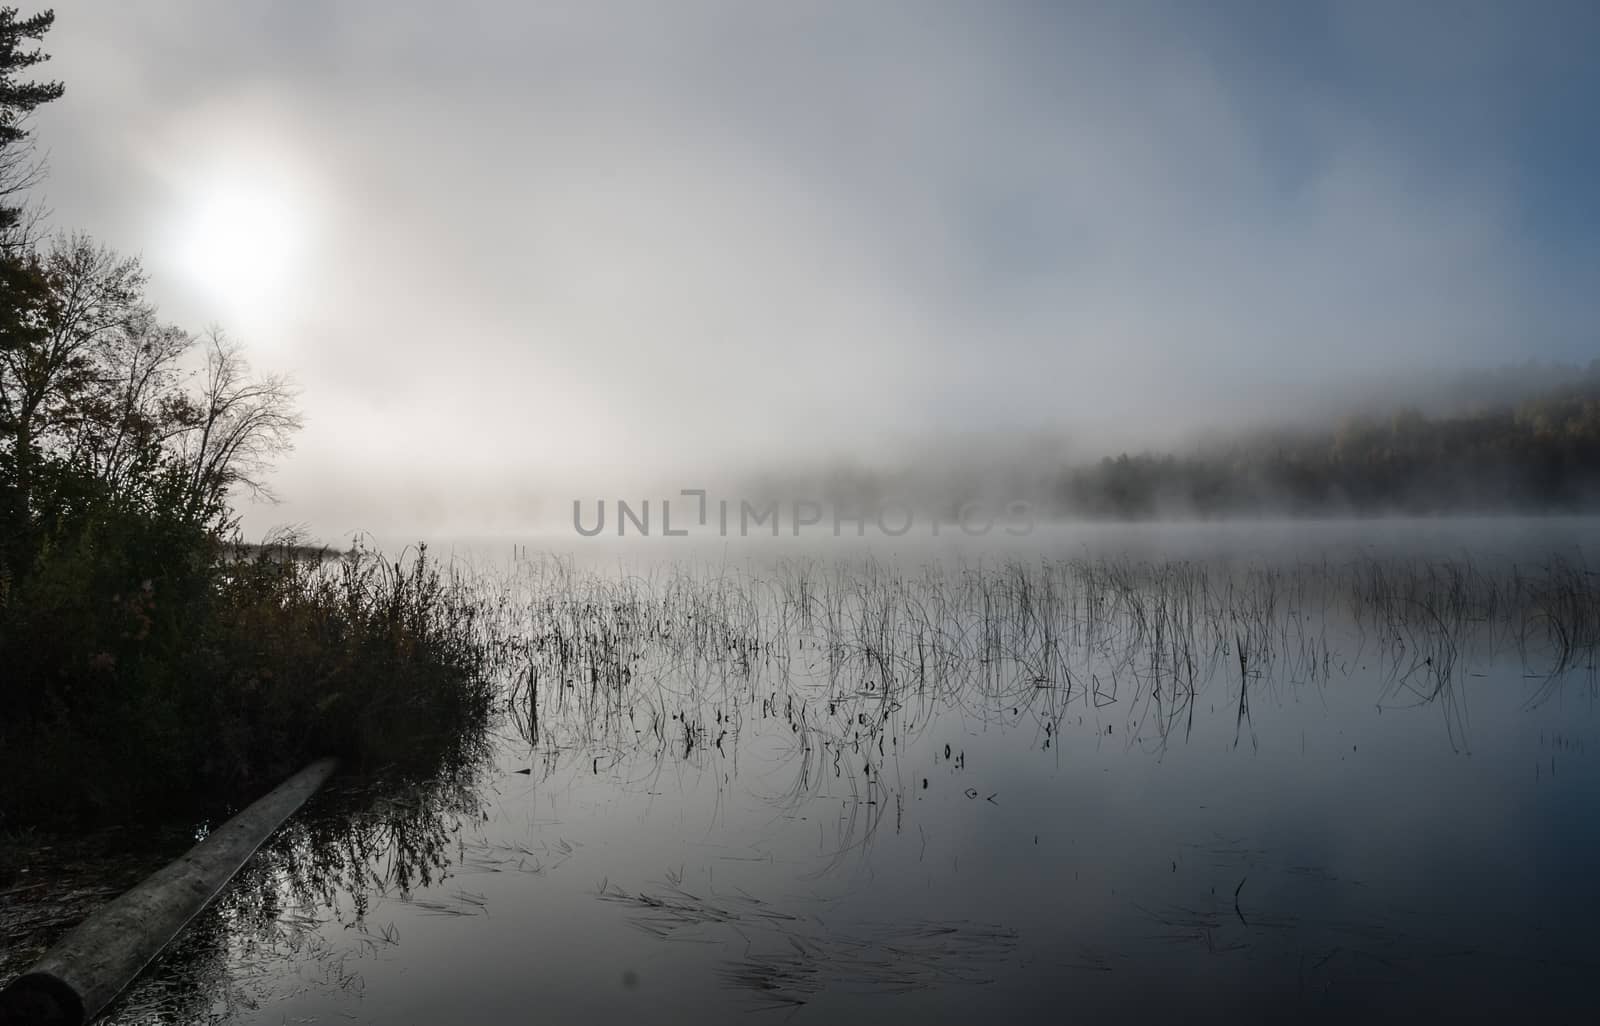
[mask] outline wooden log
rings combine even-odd
[[[0,1025],[18,1026],[83,1026],[101,1013],[222,890],[265,841],[324,784],[335,770],[338,761],[328,757],[310,764],[213,831],[187,853],[94,913],[48,952],[34,966],[0,992]]]

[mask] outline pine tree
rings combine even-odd
[[[48,55],[28,43],[40,41],[53,25],[54,13],[48,10],[22,18],[15,7],[0,7],[0,243],[9,241],[21,218],[21,208],[7,201],[34,183],[40,172],[40,165],[31,159],[27,118],[37,107],[60,97],[65,87],[58,81],[18,81],[19,74],[49,59]]]

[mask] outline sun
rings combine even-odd
[[[219,177],[195,187],[179,233],[179,260],[186,275],[228,309],[240,313],[256,313],[280,300],[301,259],[307,220],[293,189],[285,182],[239,174]]]

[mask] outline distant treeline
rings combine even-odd
[[[1432,417],[1409,407],[1388,417],[1354,416],[1330,431],[1278,431],[1213,442],[1183,454],[1124,454],[1060,473],[1048,502],[1056,515],[1135,518],[1170,515],[1400,513],[1579,511],[1600,508],[1600,359],[1583,368],[1566,368],[1564,383],[1522,398]]]

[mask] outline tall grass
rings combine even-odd
[[[783,562],[762,574],[669,565],[638,577],[584,572],[551,558],[519,564],[512,706],[522,735],[548,750],[635,751],[642,747],[677,758],[707,757],[752,722],[777,719],[787,728],[805,781],[836,768],[870,781],[892,747],[905,745],[942,713],[956,710],[969,722],[1014,724],[1031,717],[1042,748],[1057,745],[1068,713],[1119,717],[1129,736],[1161,746],[1190,737],[1198,711],[1229,709],[1235,744],[1256,744],[1254,710],[1295,687],[1330,687],[1367,665],[1379,684],[1378,702],[1436,704],[1456,745],[1467,745],[1468,716],[1462,680],[1475,666],[1513,650],[1538,683],[1528,698],[1538,702],[1575,673],[1591,674],[1600,642],[1600,591],[1585,564],[1557,556],[1536,565],[1492,565],[1471,560],[1411,561],[1369,557],[1356,560],[1244,565],[1085,558],[903,568],[887,563]]]
[[[13,640],[11,650],[25,649],[36,663],[16,686],[34,689],[19,706],[30,711],[0,727],[0,808],[13,823],[53,819],[117,818],[224,805],[247,798],[318,755],[338,754],[355,770],[391,769],[426,775],[454,759],[486,729],[496,705],[494,611],[476,582],[435,564],[424,547],[391,561],[360,547],[333,561],[306,559],[288,543],[264,547],[246,559],[218,559],[181,590],[154,579],[120,597],[122,631]],[[28,607],[36,622],[69,625],[72,621],[34,603]]]

